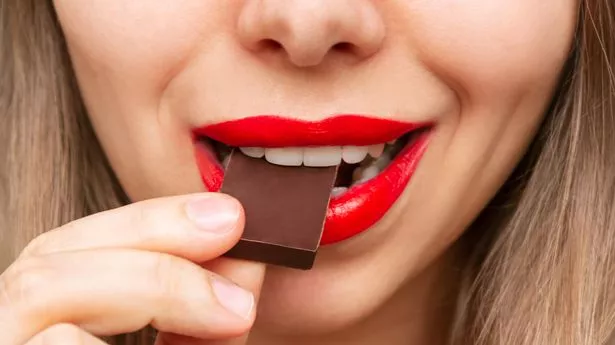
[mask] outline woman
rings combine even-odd
[[[259,0],[229,1],[5,0],[0,7],[1,73],[0,96],[3,199],[3,241],[16,250],[0,279],[0,336],[3,344],[102,344],[102,339],[119,344],[578,344],[607,344],[613,331],[615,310],[613,291],[615,136],[615,9],[610,0],[481,1]],[[240,202],[218,191],[222,178],[222,163],[230,146],[275,165],[338,165],[355,169],[338,181],[329,205],[322,242],[313,269],[303,271],[223,257],[242,235],[245,216]]]

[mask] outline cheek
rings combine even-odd
[[[196,186],[200,186],[200,179],[195,167],[185,163],[193,160],[191,141],[179,115],[167,115],[159,110],[162,97],[169,81],[192,55],[198,53],[226,28],[227,12],[222,11],[225,1],[179,0],[158,0],[136,1],[114,0],[55,0],[54,5],[66,39],[83,98],[87,106],[91,122],[113,168],[132,201],[155,196],[194,192]]]
[[[162,86],[165,78],[171,78],[175,70],[199,47],[199,43],[213,27],[219,27],[224,19],[221,15],[223,1],[181,0],[168,1],[164,0],[132,1],[116,0],[56,0],[54,4],[71,52],[74,62],[94,76],[103,79],[119,78],[133,86],[137,82],[148,85]]]
[[[492,95],[503,94],[517,97],[531,88],[549,88],[568,54],[575,24],[576,0],[471,0],[465,1],[438,0],[434,1],[412,1],[407,4],[408,8],[403,12],[409,14],[407,20],[412,27],[409,37],[423,62],[459,91],[462,101],[473,100],[487,96],[493,99],[503,99]]]
[[[530,141],[549,101],[563,64],[570,52],[576,21],[576,0],[469,0],[465,1],[447,0],[407,1],[402,13],[406,13],[405,39],[414,44],[410,47],[426,66],[455,91],[460,103],[460,113],[443,119],[440,126],[443,138],[438,157],[439,161],[435,166],[444,164],[447,168],[437,172],[434,181],[442,181],[430,193],[434,202],[431,209],[456,215],[449,220],[454,223],[432,228],[448,229],[452,232],[438,234],[449,239],[457,237],[484,206],[511,172]]]

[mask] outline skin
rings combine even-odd
[[[315,269],[304,272],[269,267],[263,284],[262,267],[254,264],[213,260],[238,237],[241,226],[221,244],[204,241],[200,244],[213,250],[206,254],[187,255],[185,248],[174,253],[190,261],[209,262],[209,268],[223,273],[258,295],[258,316],[249,344],[286,342],[300,344],[348,341],[354,344],[404,344],[437,343],[432,334],[445,334],[447,308],[442,299],[455,276],[449,271],[455,259],[453,244],[503,183],[531,141],[551,98],[574,35],[577,0],[457,1],[377,0],[235,0],[223,1],[179,0],[173,1],[59,0],[53,1],[66,38],[84,100],[99,139],[124,189],[139,208],[142,200],[204,191],[194,159],[190,128],[257,114],[283,114],[297,119],[318,120],[336,113],[358,112],[403,121],[431,121],[436,123],[430,146],[408,188],[387,215],[368,232],[344,242],[322,248]],[[214,338],[229,334],[211,330],[191,335]],[[233,329],[238,332],[251,326],[248,322]],[[353,49],[339,49],[336,43],[344,43]],[[279,46],[263,43],[266,39],[278,42]],[[71,240],[66,234],[55,244]],[[169,252],[168,245],[153,250]],[[96,326],[85,329],[98,335]],[[128,235],[116,233],[118,239]]]

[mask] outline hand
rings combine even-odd
[[[10,267],[0,277],[0,343],[6,345],[21,345],[46,338],[44,344],[103,344],[97,337],[137,331],[150,324],[162,333],[157,344],[172,345],[178,339],[226,339],[240,336],[249,330],[254,320],[256,297],[264,276],[264,265],[229,259],[215,269],[252,290],[246,290],[218,274],[206,270],[201,266],[224,253],[238,241],[244,225],[243,209],[235,199],[219,193],[193,195],[157,199],[137,203],[84,218],[48,232],[33,240]]]

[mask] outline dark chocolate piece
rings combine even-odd
[[[238,199],[243,205],[246,215],[246,225],[241,240],[225,256],[300,269],[308,269],[312,268],[322,233],[331,191],[335,182],[337,167],[290,167],[271,164],[264,159],[257,159],[246,156],[238,150],[234,150],[228,163],[221,192],[228,194]]]

